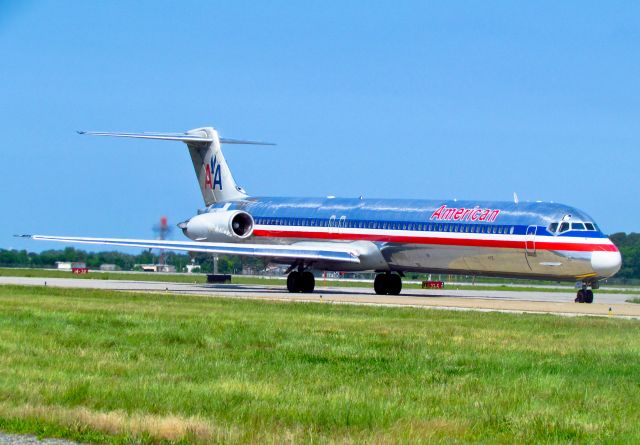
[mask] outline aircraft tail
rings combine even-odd
[[[171,140],[185,142],[188,147],[204,201],[207,206],[217,202],[230,201],[246,198],[248,196],[244,190],[236,184],[221,149],[221,143],[232,144],[272,145],[275,144],[261,142],[220,138],[217,131],[211,127],[204,127],[187,131],[186,133],[124,133],[102,132],[79,132],[80,134],[148,139]]]

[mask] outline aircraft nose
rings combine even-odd
[[[598,251],[592,252],[591,261],[591,265],[594,272],[601,277],[610,277],[617,273],[621,267],[622,262],[620,252],[616,250],[617,251]]]

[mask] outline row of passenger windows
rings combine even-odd
[[[344,219],[320,219],[312,218],[308,219],[302,218],[261,218],[259,217],[255,219],[256,224],[263,225],[288,226],[298,226],[340,228],[384,229],[391,230],[428,231],[439,232],[476,233],[507,234],[513,234],[515,229],[513,226],[472,224],[415,223],[409,222],[359,221],[351,221]]]
[[[555,222],[549,225],[548,231],[552,233],[561,233],[566,232],[570,230],[585,231],[596,231],[596,228],[594,224],[589,222],[585,223],[579,222],[563,222],[559,223]]]

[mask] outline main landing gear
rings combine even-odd
[[[381,273],[376,275],[374,282],[374,289],[377,295],[396,295],[400,294],[402,287],[402,283],[400,275],[392,273]]]
[[[315,283],[315,279],[312,273],[308,271],[292,271],[287,278],[287,288],[289,292],[294,293],[311,293],[314,291]]]
[[[594,294],[592,289],[598,289],[598,283],[593,283],[582,283],[582,287],[577,293],[576,297],[574,301],[578,303],[587,303],[589,304],[593,302]],[[588,288],[591,287],[591,289]]]

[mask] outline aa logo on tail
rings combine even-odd
[[[205,169],[205,187],[214,190],[217,186],[221,192],[222,190],[221,173],[220,166],[217,162],[217,156],[212,156],[210,164],[206,164]]]

